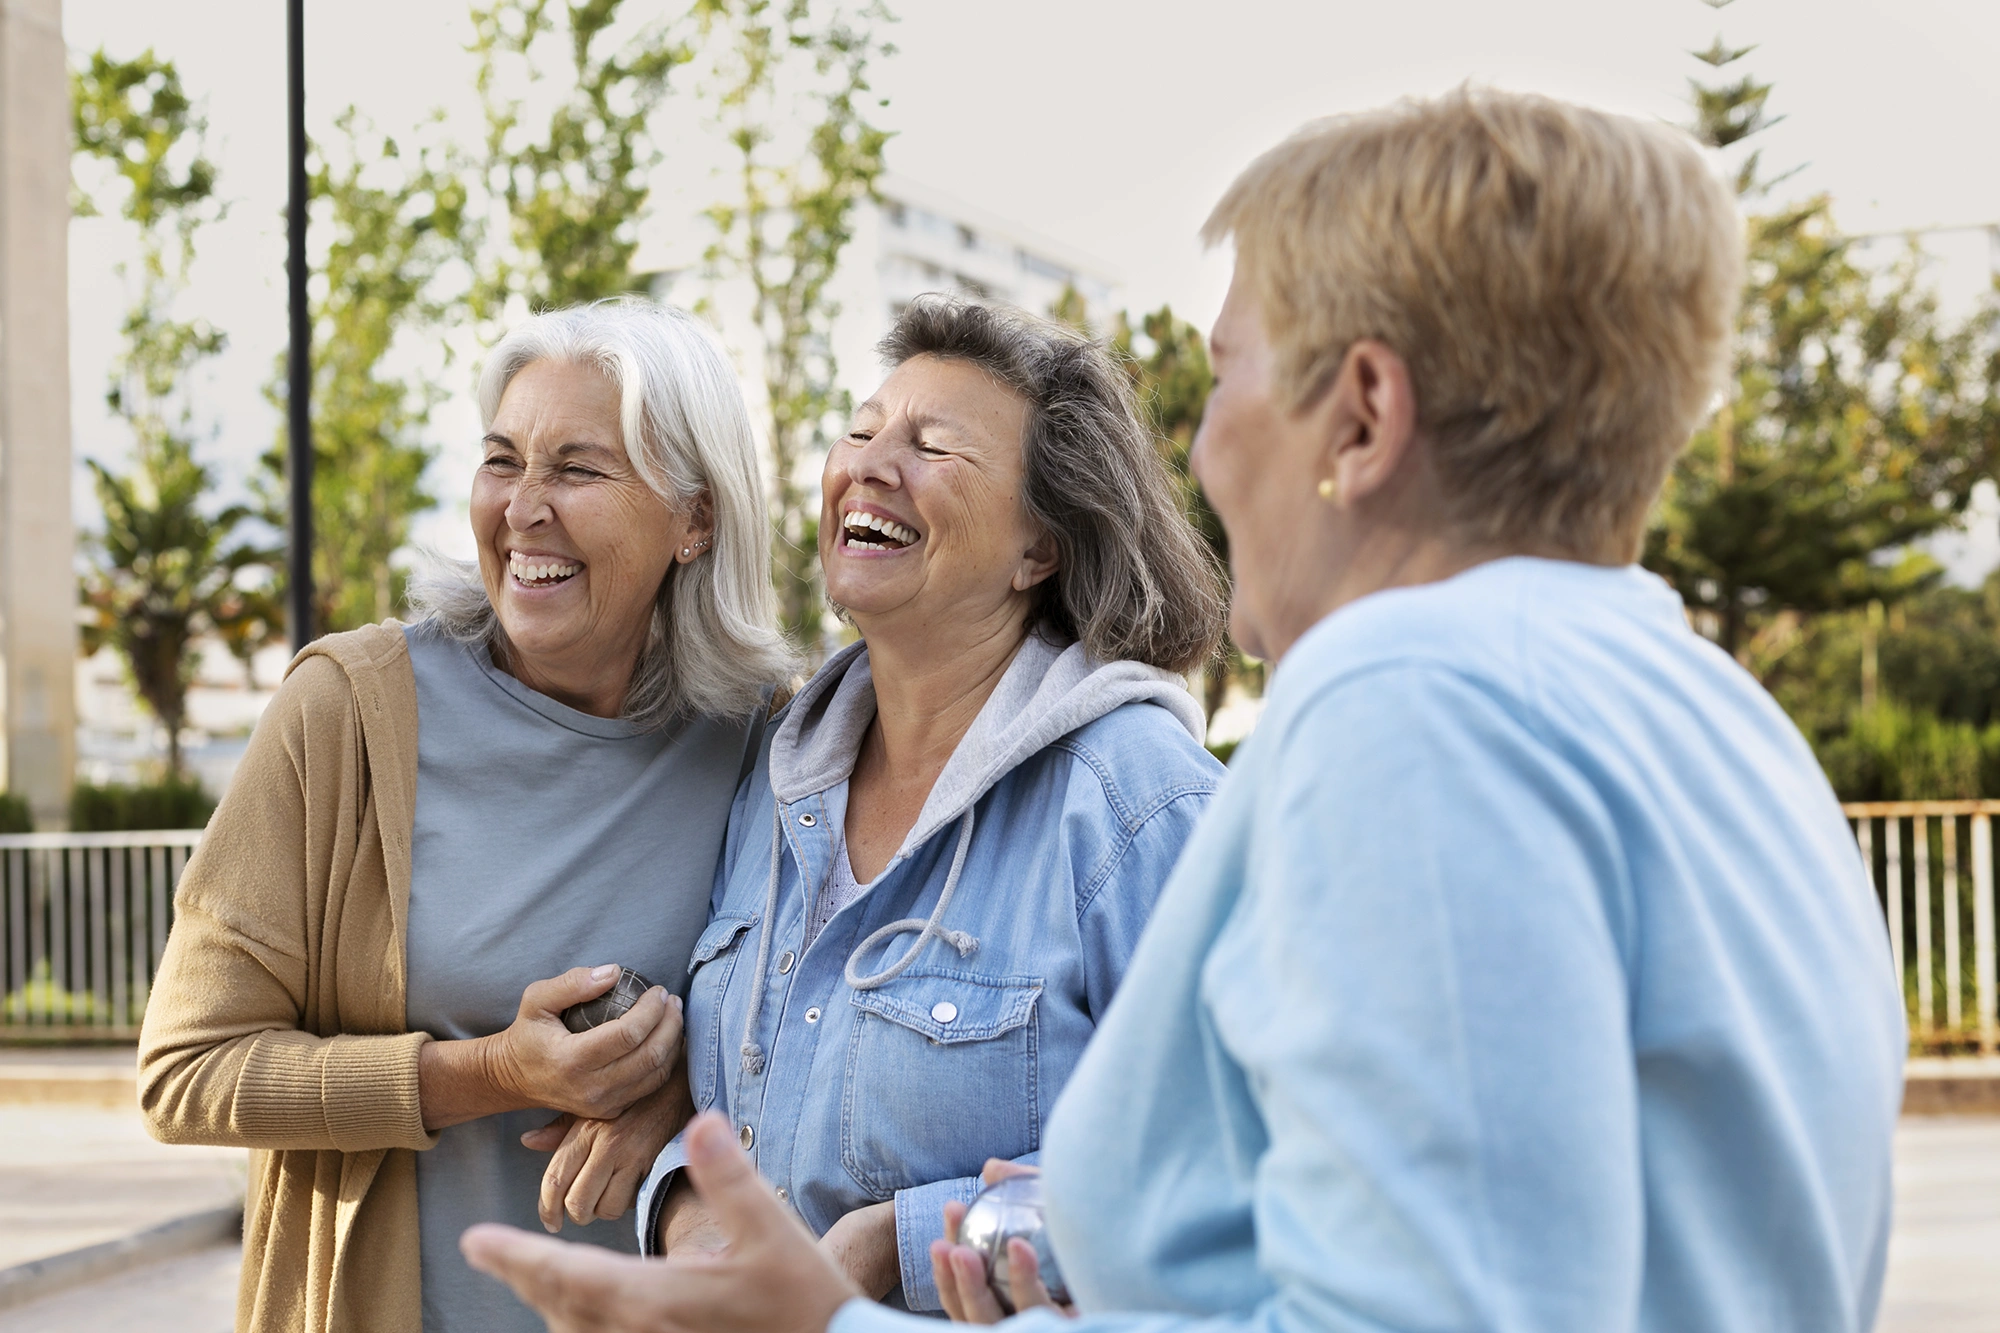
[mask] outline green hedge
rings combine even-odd
[[[34,831],[34,823],[29,803],[25,798],[9,792],[0,792],[0,834],[28,833]]]
[[[1887,701],[1871,709],[1855,711],[1844,733],[1821,742],[1817,748],[1822,765],[1840,798],[1850,801],[1927,800],[1969,799],[2000,796],[2000,722],[1982,728]]]
[[[198,781],[169,779],[155,784],[132,785],[114,784],[99,786],[79,782],[73,789],[70,811],[73,832],[101,832],[204,828],[216,803]]]

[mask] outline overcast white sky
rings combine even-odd
[[[1701,68],[1685,54],[1723,32],[1733,45],[1760,44],[1744,67],[1777,84],[1772,107],[1788,119],[1763,137],[1768,165],[1803,168],[1786,193],[1831,192],[1842,227],[1855,233],[1945,223],[2000,223],[2000,0],[1740,0],[1718,13],[1699,0],[1422,0],[1364,4],[1330,0],[1006,0],[892,0],[898,53],[878,68],[892,170],[1109,261],[1135,310],[1167,302],[1205,326],[1227,283],[1226,259],[1203,254],[1195,234],[1211,203],[1244,162],[1307,119],[1477,80],[1652,117],[1686,119],[1686,79]],[[279,426],[260,393],[283,343],[284,7],[271,0],[67,0],[63,21],[74,59],[102,45],[123,58],[150,46],[178,62],[190,93],[205,101],[229,219],[205,232],[188,306],[228,332],[232,347],[215,367],[206,402],[218,433],[209,455],[236,486]],[[469,143],[477,133],[464,5],[456,0],[306,0],[310,125],[329,138],[333,114],[351,102],[392,132],[444,105]],[[127,294],[112,265],[129,250],[119,221],[83,220],[73,226],[71,260],[74,426],[79,455],[116,458],[125,445],[102,405],[102,386]],[[1983,233],[1935,237],[1935,276],[1950,309],[1967,309],[1997,262]],[[439,440],[477,432],[463,395],[437,417]],[[76,512],[88,523],[95,508],[80,470]],[[629,8],[666,13],[680,5],[628,0]],[[465,478],[437,477],[438,489],[455,498]]]

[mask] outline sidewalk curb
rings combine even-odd
[[[11,1309],[65,1289],[240,1238],[243,1215],[242,1205],[230,1205],[177,1218],[117,1239],[0,1269],[0,1310]]]

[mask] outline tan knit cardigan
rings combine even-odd
[[[402,630],[394,621],[321,640],[293,661],[175,894],[176,917],[146,1013],[139,1054],[140,1100],[149,1128],[163,1142],[247,1146],[252,1154],[237,1319],[238,1330],[309,1330],[313,1333],[419,1333],[422,1324],[415,1152],[436,1143],[421,1122],[417,1060],[428,1034],[405,1032],[405,946],[417,762],[417,708],[414,678]]]

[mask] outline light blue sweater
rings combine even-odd
[[[1866,1333],[1879,1298],[1891,1207],[1890,1153],[1906,1034],[1883,927],[1846,825],[1808,747],[1774,703],[1727,657],[1689,631],[1672,591],[1643,571],[1511,558],[1426,587],[1370,596],[1320,623],[1283,660],[1265,714],[1173,875],[1121,990],[1053,1114],[1044,1152],[1055,1249],[1089,1330],[1477,1330],[1482,1333]],[[884,1327],[900,1317],[854,1301],[835,1318],[837,1333]]]

